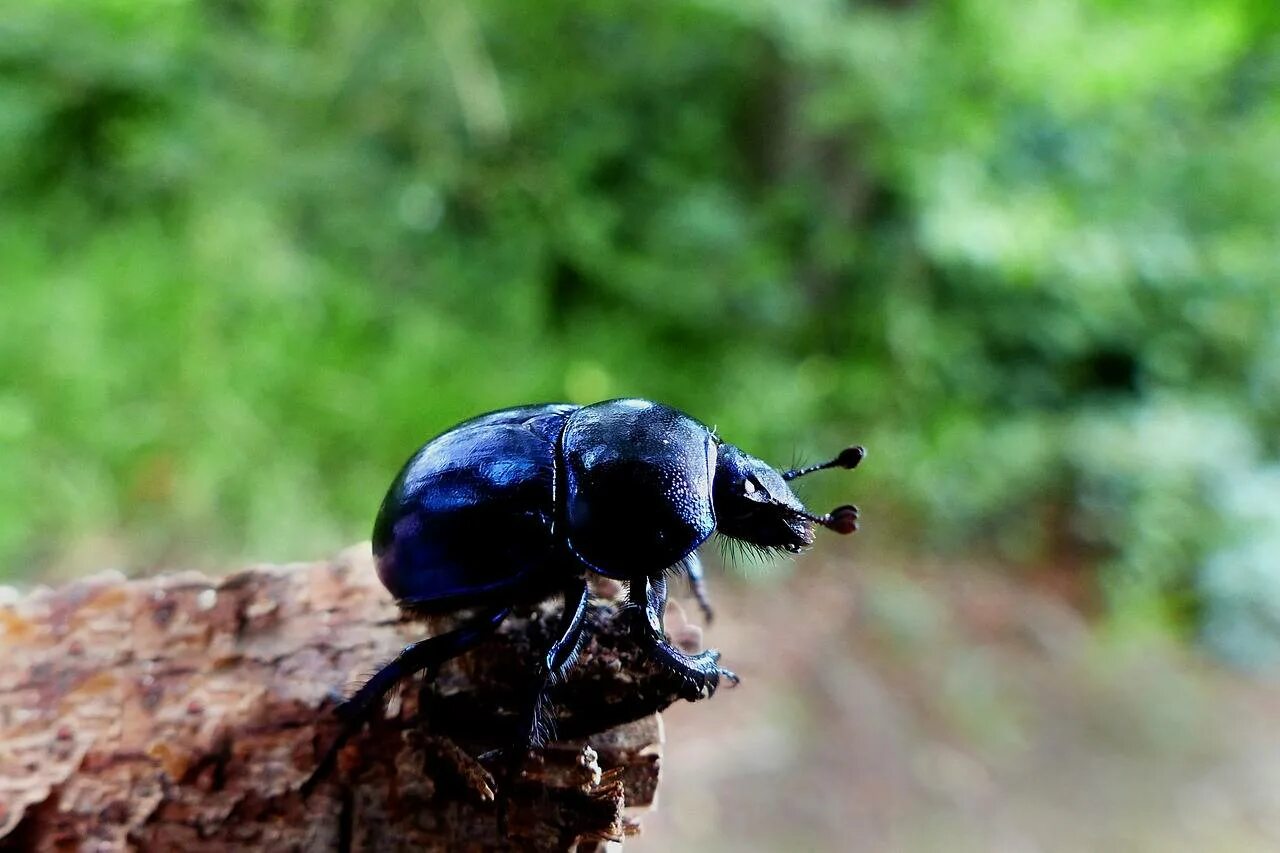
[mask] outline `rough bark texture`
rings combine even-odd
[[[560,742],[528,758],[518,778],[495,782],[472,757],[506,743],[533,656],[544,644],[557,610],[546,606],[509,620],[495,638],[447,667],[433,683],[411,682],[377,722],[343,749],[334,775],[305,800],[297,791],[338,729],[330,710],[337,696],[409,642],[442,628],[403,618],[377,581],[364,549],[356,548],[329,562],[257,568],[217,580],[192,573],[129,581],[118,575],[96,577],[55,591],[40,590],[0,608],[0,846],[7,849],[362,850],[405,849],[583,849],[635,830],[634,813],[654,802],[662,738],[658,711],[675,699],[680,685],[643,659],[613,607],[599,606],[593,617],[593,636],[569,679],[554,692]],[[506,834],[500,833],[492,788],[506,796]]]

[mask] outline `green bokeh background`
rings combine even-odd
[[[502,3],[453,1],[46,0],[5,6],[0,29],[0,576],[25,581],[116,565],[136,570],[315,557],[367,536],[372,511],[396,467],[424,439],[468,414],[525,401],[650,396],[684,408],[759,456],[815,458],[856,439],[872,450],[856,481],[831,475],[808,494],[817,504],[856,492],[876,547],[917,554],[975,555],[1017,571],[1064,564],[1091,577],[1111,625],[1201,639],[1224,660],[1267,671],[1280,659],[1280,6],[1266,0],[829,2],[782,0]]]

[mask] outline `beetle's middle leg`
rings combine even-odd
[[[722,679],[736,685],[740,681],[736,674],[717,665],[721,653],[711,648],[691,656],[672,646],[665,636],[664,616],[667,598],[667,586],[665,576],[634,578],[630,583],[629,597],[641,616],[636,622],[641,638],[658,662],[683,678],[688,688],[686,697],[691,699],[713,695]]]
[[[563,679],[577,657],[583,643],[590,595],[586,580],[578,579],[564,590],[564,607],[556,632],[556,637],[537,668],[526,718],[521,733],[525,750],[539,746],[543,743],[549,727],[545,708],[547,689]]]

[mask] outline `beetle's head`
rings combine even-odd
[[[857,508],[850,505],[842,506],[823,516],[817,516],[807,511],[788,485],[789,480],[826,467],[855,467],[865,452],[860,448],[851,448],[832,461],[812,468],[780,472],[762,461],[729,444],[720,444],[713,487],[713,501],[720,533],[762,548],[776,548],[795,553],[813,544],[816,526],[821,525],[841,533],[850,533],[857,529]]]

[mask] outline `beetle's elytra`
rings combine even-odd
[[[725,442],[699,421],[671,407],[641,399],[619,399],[583,406],[550,403],[502,409],[467,420],[429,441],[408,460],[393,482],[379,510],[373,533],[373,550],[380,579],[404,608],[426,613],[471,608],[479,615],[455,631],[411,644],[339,708],[347,723],[358,725],[400,679],[436,666],[478,644],[518,605],[563,595],[565,611],[554,642],[541,662],[520,746],[538,745],[538,714],[547,685],[565,675],[582,641],[591,572],[627,582],[629,600],[642,617],[633,621],[638,637],[658,661],[683,678],[689,698],[713,694],[722,679],[737,682],[735,674],[719,666],[715,649],[691,655],[674,648],[665,637],[666,576],[673,568],[687,575],[701,607],[711,617],[696,549],[715,532],[763,548],[797,552],[813,543],[815,525],[848,534],[857,528],[857,508],[846,504],[821,517],[808,512],[787,485],[789,480],[828,467],[854,468],[865,454],[861,447],[850,447],[828,463],[781,472]]]

